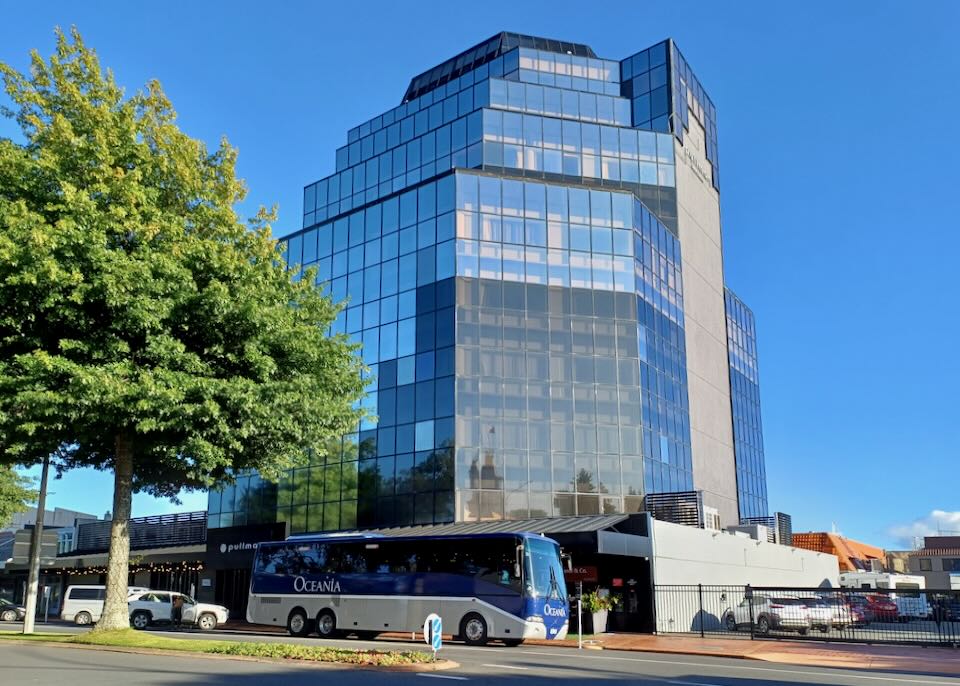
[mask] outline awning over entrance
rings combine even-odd
[[[648,515],[644,513],[525,519],[451,523],[446,524],[394,527],[353,532],[359,534],[390,536],[449,536],[494,533],[516,533],[523,532],[547,535],[555,539],[565,548],[572,548],[591,552],[649,558],[651,554]]]
[[[543,534],[566,533],[585,533],[606,530],[616,530],[622,524],[631,520],[635,516],[626,514],[615,514],[611,515],[596,515],[573,517],[561,517],[473,522],[461,522],[445,524],[394,527],[361,531],[357,533],[393,536],[424,535],[428,536],[463,535],[490,533],[498,533],[525,532]],[[622,532],[646,534],[645,527],[643,532],[635,531],[636,525],[625,527],[632,530]]]

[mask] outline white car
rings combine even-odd
[[[131,595],[128,601],[131,626],[136,629],[145,629],[152,624],[172,622],[172,606],[173,598],[179,596],[183,598],[182,623],[186,625],[195,625],[205,631],[211,631],[228,620],[229,612],[225,607],[211,604],[199,603],[189,596],[177,592],[159,591],[148,591]]]
[[[753,626],[757,635],[767,635],[771,630],[784,631],[795,631],[801,635],[806,635],[811,627],[809,611],[799,598],[788,596],[768,596],[757,594],[751,600],[745,599],[738,605],[726,611],[723,621],[728,630],[736,631],[741,627]]]
[[[105,595],[105,585],[72,585],[67,587],[62,603],[61,619],[82,626],[90,625],[99,621],[103,610]],[[128,596],[150,590],[143,587],[128,587]]]

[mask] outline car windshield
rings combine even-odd
[[[824,607],[828,604],[825,601],[819,598],[811,597],[801,598],[800,601],[804,604],[809,607]]]
[[[0,599],[0,606],[6,606],[13,605],[13,603],[5,599],[1,598]]]
[[[182,598],[184,603],[187,604],[196,604],[196,601],[191,597],[185,594],[182,594]]]

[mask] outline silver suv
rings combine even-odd
[[[728,609],[723,622],[728,630],[735,631],[742,627],[749,627],[752,622],[756,634],[763,635],[773,631],[795,631],[802,635],[806,635],[811,627],[809,612],[805,604],[799,598],[779,595],[771,596],[755,594],[751,600],[746,598],[736,607]]]

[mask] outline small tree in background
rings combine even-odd
[[[313,278],[295,279],[278,257],[265,210],[247,225],[233,209],[246,193],[235,173],[236,152],[223,140],[214,152],[178,130],[173,109],[156,81],[128,98],[74,29],[68,37],[58,30],[56,53],[46,61],[34,52],[29,77],[1,63],[0,72],[24,141],[0,140],[0,462],[31,465],[59,448],[61,469],[89,466],[114,472],[113,515],[104,612],[97,630],[127,628],[128,523],[134,491],[172,498],[182,489],[204,489],[230,482],[232,472],[254,468],[268,479],[307,461],[307,454],[323,455],[330,440],[355,428],[363,389],[362,364],[345,338],[324,335],[339,308],[312,285]]]
[[[11,466],[0,466],[0,528],[7,526],[12,520],[14,515],[26,511],[36,501],[37,493],[33,488],[34,480],[20,475]]]

